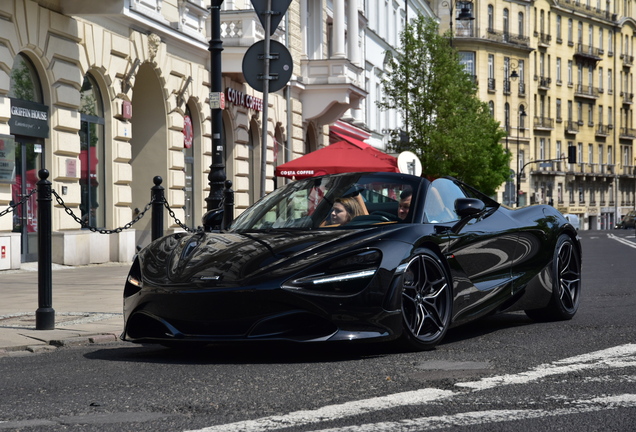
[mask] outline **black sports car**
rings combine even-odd
[[[476,190],[452,178],[427,179],[398,173],[350,173],[311,178],[290,183],[267,195],[236,218],[228,229],[221,232],[178,233],[160,238],[137,254],[124,289],[125,328],[121,338],[131,342],[170,344],[183,342],[206,343],[225,341],[280,340],[304,342],[399,339],[412,349],[429,350],[441,341],[449,328],[496,312],[522,310],[535,320],[562,320],[572,318],[578,309],[581,290],[581,248],[575,228],[552,206],[538,205],[517,209],[506,208]],[[364,211],[343,224],[334,224],[330,216],[337,203],[353,197]]]

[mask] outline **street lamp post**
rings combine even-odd
[[[222,111],[221,107],[211,107],[212,158],[212,162],[208,178],[210,189],[209,196],[205,199],[208,211],[220,208],[223,201],[223,192],[224,184],[226,179],[222,139]],[[222,58],[221,54],[223,50],[221,35],[220,10],[223,0],[212,0],[210,8],[211,16],[211,38],[209,42],[209,50],[211,54],[211,64],[210,73],[211,93],[222,93]]]
[[[510,121],[510,106],[508,102],[508,96],[511,91],[511,87],[510,80],[515,81],[519,76],[516,70],[517,63],[511,62],[506,58],[506,61],[503,69],[504,71],[504,89],[505,103],[504,107],[505,123],[505,139],[506,153],[509,154],[509,143]],[[511,174],[508,180],[507,179],[504,195],[506,204],[512,206],[514,200],[513,195],[515,193],[514,176],[514,171],[511,169]],[[511,67],[513,72],[509,72]]]
[[[510,109],[508,102],[508,96],[511,91],[511,87],[510,80],[515,81],[519,76],[516,70],[514,63],[509,63],[505,69],[505,73],[506,75],[504,83],[504,92],[506,100],[506,104],[504,108],[505,114],[506,141],[506,150],[509,150],[508,142]],[[508,75],[508,71],[511,66],[513,71]]]
[[[471,11],[467,4],[472,2],[470,1],[464,1],[460,2],[462,5],[460,12],[456,18],[454,16],[454,12],[455,0],[449,1],[444,0],[440,5],[449,9],[450,17],[450,45],[453,46],[453,20],[454,18],[459,21],[470,21],[475,19],[472,15]]]
[[[516,207],[519,207],[519,197],[521,189],[520,183],[521,179],[522,172],[520,164],[520,149],[519,130],[521,127],[522,122],[522,118],[526,117],[527,115],[522,104],[520,107],[519,114],[517,132],[517,161],[516,196]]]

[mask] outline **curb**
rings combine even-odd
[[[33,345],[26,345],[4,348],[0,349],[0,358],[7,357],[19,357],[42,353],[46,352],[50,352],[62,347],[69,347],[96,344],[103,344],[116,342],[120,339],[116,333],[95,333],[61,339],[57,339],[43,340],[41,344]]]

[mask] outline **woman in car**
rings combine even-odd
[[[368,214],[361,201],[361,200],[356,197],[342,197],[335,200],[327,222],[327,226],[342,225],[352,220],[354,217]]]

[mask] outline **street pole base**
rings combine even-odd
[[[38,308],[35,313],[36,315],[36,330],[53,330],[55,327],[55,312],[53,308]]]

